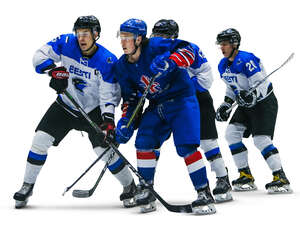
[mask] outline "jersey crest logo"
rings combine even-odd
[[[106,60],[106,62],[110,64],[113,63],[112,58],[113,57],[108,57]]]
[[[73,84],[78,91],[79,89],[79,92],[83,94],[83,89],[87,87],[88,86],[87,82],[81,79],[77,78],[73,78],[72,81]]]
[[[85,65],[83,66],[88,66],[88,58],[84,57],[81,57],[80,60],[80,64]]]
[[[160,89],[160,84],[158,82],[154,82],[151,86],[149,90],[151,95],[152,94],[159,92],[157,91],[160,91],[161,87]],[[146,89],[148,86],[150,82],[150,81],[149,77],[148,77],[144,75],[143,74],[140,80],[144,89]]]

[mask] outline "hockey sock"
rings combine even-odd
[[[137,167],[138,171],[143,178],[144,178],[147,183],[153,183],[156,165],[157,163],[156,159],[156,155],[154,151],[152,150],[144,151],[146,150],[140,151],[142,150],[137,150]]]
[[[123,186],[127,186],[130,185],[133,179],[132,174],[131,174],[127,165],[125,165],[124,161],[116,154],[115,153],[111,161],[108,166],[108,168],[110,171],[118,180]],[[94,148],[95,153],[99,156],[107,149],[99,146]],[[109,150],[102,158],[102,160],[106,162],[112,152],[112,150]]]
[[[272,144],[264,148],[261,152],[262,155],[266,161],[269,167],[272,171],[272,172],[280,170],[282,167],[282,166],[279,154],[277,148]]]
[[[204,187],[208,184],[208,181],[206,172],[206,168],[203,161],[201,153],[199,151],[195,151],[195,152],[185,157],[184,158],[190,177],[193,184],[196,190],[197,190]]]
[[[216,177],[222,177],[227,175],[227,172],[224,161],[221,154],[218,144],[216,139],[208,139],[206,140],[201,140],[201,144],[200,147],[204,150],[206,158],[210,163],[211,167],[211,170],[215,172],[216,173]]]
[[[233,144],[229,145],[229,147],[235,163],[238,169],[239,169],[243,168],[248,167],[248,151],[246,147],[242,142],[240,142]]]
[[[31,184],[34,184],[40,171],[46,160],[47,156],[47,154],[45,155],[38,154],[31,151],[29,151],[29,155],[28,153],[26,168],[24,178],[24,182]]]
[[[266,161],[270,169],[274,172],[274,171],[278,171],[282,167],[281,162],[277,148],[273,145],[271,137],[266,135],[257,135],[253,137],[253,140],[256,147],[260,150],[262,155]]]

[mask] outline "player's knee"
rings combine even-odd
[[[201,140],[200,147],[205,151],[203,152],[211,151],[209,150],[214,149],[218,147],[217,139],[209,139],[205,140]]]
[[[225,138],[229,144],[232,144],[237,143],[242,141],[242,133],[237,130],[235,125],[231,124],[229,124],[226,130],[225,134]]]
[[[197,152],[197,150],[196,146],[192,145],[179,145],[181,146],[176,146],[176,150],[178,155],[181,157],[185,157],[195,152],[196,150]]]
[[[40,131],[40,130],[36,132],[34,137],[33,140],[31,150],[33,152],[42,155],[46,155],[48,150],[53,144],[55,140],[55,138],[43,131]]]
[[[92,149],[94,150],[94,151],[98,157],[104,153],[107,148],[108,147],[104,147],[98,146]],[[105,163],[108,159],[110,154],[111,154],[112,150],[107,151],[102,157],[101,160],[105,161]]]
[[[272,145],[272,141],[270,136],[264,135],[256,135],[258,136],[254,136],[253,139],[254,144],[259,150],[263,150],[266,147]]]

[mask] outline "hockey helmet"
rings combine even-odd
[[[142,38],[145,38],[147,33],[147,26],[145,22],[142,20],[133,18],[126,21],[120,25],[120,32],[124,32],[133,33],[135,35],[135,39],[138,36],[142,36]]]
[[[73,30],[75,33],[77,29],[82,29],[87,28],[91,29],[92,33],[97,32],[98,32],[98,37],[100,36],[101,28],[99,21],[95,16],[91,15],[89,16],[82,16],[78,17],[75,23],[74,24]]]
[[[239,48],[241,40],[241,37],[239,33],[236,29],[232,28],[230,28],[221,32],[217,35],[217,39],[216,44],[219,44],[224,41],[229,41],[230,44],[236,44],[237,46],[237,48]]]
[[[168,20],[164,19],[160,19],[162,20],[157,21],[154,26],[152,30],[152,35],[166,35],[167,37],[174,38],[178,38],[179,28],[178,24],[173,20],[172,19]]]

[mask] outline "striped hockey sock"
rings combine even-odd
[[[184,158],[185,162],[187,166],[190,177],[195,188],[197,190],[207,185],[208,181],[206,172],[206,168],[203,161],[201,153],[198,151],[197,151],[193,153]]]
[[[153,183],[156,165],[157,163],[156,159],[156,155],[154,151],[143,151],[137,150],[137,167],[138,171],[143,178],[144,178],[147,183]]]

